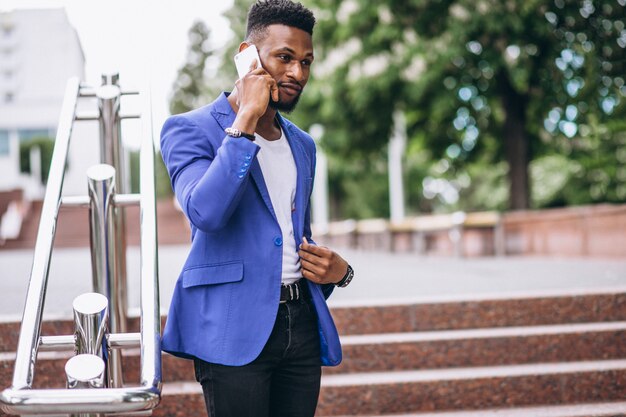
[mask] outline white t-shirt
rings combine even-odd
[[[297,171],[291,149],[284,133],[281,128],[281,137],[277,140],[269,141],[255,133],[256,142],[261,148],[257,156],[276,216],[281,229],[283,242],[282,246],[283,250],[282,281],[285,285],[292,283],[302,278],[300,260],[297,252],[294,235],[292,217],[292,212],[295,208],[295,199],[297,176]]]

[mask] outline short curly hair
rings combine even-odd
[[[267,27],[274,24],[280,24],[300,29],[312,35],[315,22],[315,18],[312,12],[300,3],[296,3],[290,0],[257,0],[251,7],[248,13],[246,39],[258,38],[263,35]]]

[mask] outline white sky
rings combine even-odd
[[[64,8],[73,27],[77,30],[86,59],[86,82],[95,86],[99,85],[101,72],[113,68],[119,70],[122,88],[140,88],[149,77],[152,94],[155,137],[168,113],[168,98],[179,67],[184,64],[188,43],[187,32],[195,20],[201,19],[211,29],[211,40],[214,46],[221,47],[231,36],[227,19],[222,17],[222,13],[233,5],[231,0],[50,0],[0,0],[0,10],[5,11],[17,8]]]

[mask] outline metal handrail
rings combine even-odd
[[[142,117],[142,141],[140,155],[140,166],[142,167],[140,175],[140,185],[141,195],[140,199],[141,235],[141,264],[140,268],[141,284],[140,294],[142,311],[140,323],[141,339],[141,385],[161,393],[161,363],[160,330],[161,326],[159,300],[158,273],[157,233],[155,176],[154,159],[155,155],[152,128],[152,121],[150,89],[146,88],[143,98],[144,102],[143,108],[145,113]]]
[[[80,87],[78,78],[73,78],[68,81],[67,85],[54,147],[45,195],[34,252],[33,263],[23,316],[18,344],[12,383],[12,387],[15,391],[32,387],[34,368],[34,361],[38,347],[45,296],[48,280],[49,269],[62,189],[74,115],[77,104]]]
[[[12,386],[0,392],[0,409],[11,414],[31,414],[118,413],[140,412],[152,409],[158,405],[161,395],[160,318],[159,300],[154,159],[150,98],[146,89],[142,117],[142,138],[140,152],[140,196],[118,196],[120,205],[128,205],[138,201],[140,206],[141,243],[140,292],[141,317],[140,322],[140,333],[111,333],[108,342],[110,348],[120,348],[139,345],[141,354],[140,386],[119,388],[75,389],[32,389],[36,357],[40,346],[45,350],[64,350],[74,340],[73,336],[41,336],[41,324],[57,218],[62,202],[61,194],[70,139],[78,99],[81,95],[81,85],[76,77],[68,81],[53,153],[49,178],[45,195],[35,249],[34,257],[17,350]],[[77,197],[75,203],[84,203],[83,197]]]

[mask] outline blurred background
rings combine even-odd
[[[579,207],[550,213],[560,219],[600,216],[624,227],[623,205],[626,201],[626,75],[625,1],[441,1],[383,2],[305,0],[318,19],[314,37],[316,58],[311,78],[298,108],[289,117],[316,138],[322,155],[313,206],[315,229],[332,243],[345,243],[354,237],[334,239],[334,235],[361,231],[397,234],[421,229],[419,215],[488,212],[476,222],[484,229],[477,239],[495,240],[488,223],[517,231],[505,214],[521,211]],[[211,3],[188,0],[178,3],[157,5],[146,2],[67,2],[2,2],[1,26],[0,131],[1,189],[35,200],[42,197],[65,80],[73,74],[96,84],[102,71],[119,71],[122,84],[133,87],[150,83],[152,89],[155,139],[166,116],[208,104],[221,90],[231,90],[236,75],[232,59],[244,34],[246,13],[251,0]],[[434,251],[452,251],[434,237],[417,244],[414,238],[375,237],[370,245],[411,249],[424,244]],[[477,247],[469,251],[524,253],[529,238],[503,234],[500,247]],[[137,129],[129,121],[123,135],[136,188]],[[82,165],[70,162],[67,170],[77,172],[67,176],[65,191],[71,193],[82,188]],[[468,218],[434,217],[430,229],[448,229]],[[172,195],[162,165],[158,177],[159,197]],[[612,244],[606,244],[604,255],[625,255]],[[570,224],[571,233],[589,234],[579,222]],[[19,233],[6,223],[4,241]],[[582,242],[577,254],[589,253],[589,241]],[[38,152],[31,168],[31,148]],[[334,224],[347,219],[358,222]]]
[[[519,210],[626,201],[626,147],[625,96],[626,52],[625,5],[623,1],[491,1],[477,2],[451,1],[369,2],[349,1],[305,1],[316,13],[318,23],[315,33],[316,59],[307,91],[292,118],[306,130],[317,124],[321,127],[321,147],[328,155],[331,219],[389,217],[389,143],[395,132],[405,137],[402,174],[407,214],[469,210]],[[177,113],[207,102],[220,90],[229,88],[235,78],[231,58],[244,34],[245,13],[251,1],[237,1],[226,13],[234,34],[229,45],[221,49],[210,48],[215,32],[198,21],[190,30],[189,60],[178,74],[170,109]],[[203,65],[218,56],[219,71]]]
[[[626,411],[626,149],[626,0],[301,0],[316,14],[312,75],[296,110],[287,116],[317,140],[317,170],[312,199],[314,238],[343,254],[357,273],[347,290],[336,289],[329,301],[345,351],[341,367],[324,369],[318,416],[494,416],[527,417],[622,416]],[[156,169],[159,270],[161,310],[166,314],[174,285],[189,250],[189,225],[176,203],[158,149],[159,132],[167,116],[209,104],[222,90],[231,91],[236,77],[233,58],[244,35],[245,19],[251,0],[183,0],[171,1],[0,0],[0,387],[10,386],[13,360],[54,145],[67,79],[79,76],[86,91],[100,87],[102,74],[118,74],[122,90],[151,90]],[[72,298],[93,289],[88,210],[65,205],[57,218],[44,317],[45,334],[71,334]],[[82,97],[76,112],[85,119],[74,124],[63,186],[63,197],[87,195],[86,169],[100,161],[96,99]],[[203,415],[204,405],[189,363],[163,354],[164,392],[154,416]],[[128,307],[131,320],[139,314],[139,210],[135,207],[118,208],[126,214]],[[135,116],[122,120],[124,182],[131,192],[138,192],[140,123]],[[42,386],[64,383],[61,357],[46,356],[38,372]],[[138,353],[124,351],[126,381],[137,379]],[[131,115],[143,111],[135,94],[122,97],[120,114]]]

